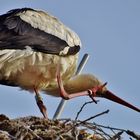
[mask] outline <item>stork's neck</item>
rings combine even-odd
[[[74,93],[83,91],[87,91],[88,89],[92,89],[94,87],[98,86],[102,84],[97,78],[92,75],[88,74],[81,74],[83,75],[79,75],[74,77],[65,83],[64,86],[65,90],[69,93]]]

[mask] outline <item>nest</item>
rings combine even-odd
[[[121,135],[125,132],[130,136],[138,140],[140,140],[140,136],[129,130],[126,131],[126,130],[114,128],[113,133],[111,134],[106,133],[102,128],[102,126],[92,123],[87,122],[87,120],[83,121],[66,119],[54,120],[45,120],[47,119],[32,116],[14,119],[10,119],[6,116],[4,115],[0,115],[0,140],[117,140],[121,139]],[[113,128],[109,128],[107,129],[111,129]]]

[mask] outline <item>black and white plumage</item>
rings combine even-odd
[[[55,69],[61,55],[61,71],[62,75],[63,79],[69,79],[74,73],[76,67],[78,51],[80,50],[81,42],[77,34],[64,25],[57,19],[49,14],[42,11],[39,11],[28,8],[24,8],[22,9],[18,9],[12,10],[5,14],[0,16],[0,83],[2,84],[19,86],[26,89],[32,89],[34,85],[34,87],[41,89],[46,89],[46,87],[51,88],[51,86],[56,85],[54,81],[56,81],[56,74]],[[64,77],[63,75],[68,75]]]
[[[81,42],[77,34],[61,23],[59,20],[45,12],[41,11],[34,10],[29,8],[24,8],[22,9],[18,9],[12,10],[5,14],[0,16],[0,84],[11,86],[16,86],[36,93],[36,101],[42,113],[46,119],[47,117],[46,109],[39,95],[39,90],[45,91],[48,94],[55,96],[60,96],[66,99],[74,98],[74,97],[87,95],[94,96],[103,97],[128,107],[139,112],[140,112],[140,109],[130,104],[111,93],[105,86],[107,84],[103,84],[94,76],[89,74],[74,76],[76,77],[72,78],[75,73],[78,57],[78,53],[81,46]]]

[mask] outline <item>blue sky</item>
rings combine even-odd
[[[115,0],[117,1],[109,0],[87,0],[89,1],[73,0],[69,1],[63,0],[11,0],[13,1],[5,0],[0,0],[1,5],[0,10],[0,15],[8,11],[8,10],[20,7],[28,7],[45,10],[59,18],[64,23],[75,31],[80,37],[83,45],[80,54],[79,61],[85,52],[90,54],[90,58],[83,71],[83,73],[92,73],[96,75],[105,82],[108,82],[107,88],[117,95],[128,101],[136,106],[140,107],[140,36],[140,20],[139,16],[140,12],[140,1],[136,0]],[[80,119],[84,119],[106,110],[106,109],[110,109],[110,113],[106,115],[100,117],[94,120],[96,122],[101,124],[134,130],[140,134],[140,114],[134,111],[122,106],[104,99],[100,99],[99,105],[92,104],[88,105],[80,115]],[[3,113],[13,118],[31,115],[41,116],[35,102],[34,95],[30,94],[26,91],[22,91],[17,88],[8,87],[4,86],[0,86],[0,113]],[[74,118],[77,112],[83,103],[90,100],[88,97],[81,97],[72,100],[68,102],[61,117]],[[43,100],[48,109],[49,117],[51,119],[55,111],[60,100],[60,98],[55,98],[48,96],[42,94]]]

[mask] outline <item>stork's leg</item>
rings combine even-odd
[[[48,119],[47,110],[40,95],[37,89],[35,87],[34,90],[36,95],[35,96],[36,102],[39,108],[41,113],[43,114],[44,118]]]
[[[60,77],[60,72],[58,72],[57,75],[57,80],[60,91],[60,95],[63,99],[68,100],[72,98],[75,98],[76,97],[88,95],[96,104],[98,102],[93,98],[96,96],[96,92],[97,92],[103,88],[107,83],[104,84],[100,86],[94,87],[93,88],[86,91],[79,92],[70,94],[67,93],[64,88],[61,76]]]

